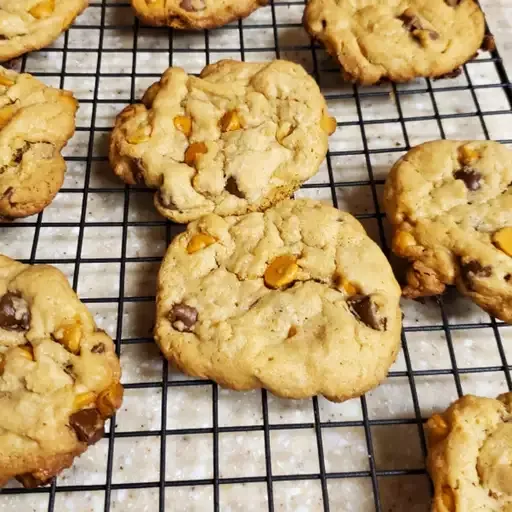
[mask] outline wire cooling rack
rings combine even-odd
[[[219,389],[214,383],[187,378],[169,368],[151,339],[156,272],[166,246],[180,228],[159,217],[152,206],[152,192],[143,187],[122,185],[110,172],[106,156],[108,133],[115,116],[125,104],[136,101],[170,64],[198,73],[205,64],[224,58],[263,60],[278,57],[298,61],[317,79],[339,124],[330,141],[330,150],[320,172],[297,194],[325,200],[356,215],[387,253],[388,229],[379,201],[385,177],[392,163],[413,145],[435,138],[493,138],[509,145],[512,138],[512,97],[510,85],[498,51],[475,58],[456,79],[362,88],[341,83],[337,67],[318,46],[312,45],[300,23],[305,2],[275,1],[246,19],[218,30],[189,33],[142,26],[133,16],[128,2],[96,1],[51,48],[24,57],[13,65],[40,77],[48,84],[73,90],[81,104],[77,133],[66,149],[68,171],[64,187],[54,202],[39,216],[0,225],[2,252],[30,263],[51,263],[63,270],[104,329],[112,334],[122,361],[126,399],[104,439],[82,456],[49,487],[26,491],[14,482],[0,493],[0,510],[5,511],[249,511],[429,511],[430,488],[424,465],[425,441],[422,424],[434,410],[443,408],[459,395],[470,392],[492,396],[511,388],[512,330],[452,291],[438,300],[404,301],[403,349],[385,384],[360,399],[334,405],[322,398],[300,401],[282,401],[264,391],[237,393]]]

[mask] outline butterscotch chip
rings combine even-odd
[[[467,395],[454,402],[442,415],[436,414],[426,423],[428,443],[427,467],[434,485],[433,511],[455,512],[459,510],[508,511],[512,505],[512,393],[506,393],[494,399]]]
[[[317,201],[288,199],[265,211],[225,217],[210,214],[189,224],[186,232],[177,236],[169,246],[159,273],[155,338],[165,356],[178,368],[190,375],[211,379],[226,387],[241,390],[265,388],[280,396],[292,398],[303,398],[321,394],[336,402],[358,396],[377,385],[386,375],[400,347],[401,313],[399,308],[400,290],[388,262],[378,246],[368,237],[360,223],[350,215]],[[206,232],[219,242],[191,254],[188,249],[189,240]],[[357,283],[357,296],[337,287],[340,274],[349,283]]]
[[[121,406],[124,392],[122,385],[120,383],[116,382],[100,393],[98,397],[96,405],[99,411],[103,418],[108,418],[113,415],[116,411]]]
[[[196,166],[196,159],[200,156],[198,155],[206,154],[208,150],[207,145],[203,142],[195,142],[188,147],[185,153],[184,158],[184,163],[192,167]]]
[[[55,0],[42,0],[36,4],[27,12],[37,19],[45,19],[50,17],[54,13],[55,7]]]
[[[267,4],[269,0],[225,0],[221,3],[217,0],[131,0],[132,5],[138,17],[147,24],[159,26],[164,25],[179,29],[202,29],[219,27],[237,19],[244,18],[260,7]]]
[[[75,116],[78,104],[70,92],[49,87],[28,74],[20,74],[0,67],[0,164],[0,217],[12,219],[37,214],[52,201],[63,183],[66,166],[61,151],[75,131]]]
[[[264,278],[265,283],[268,287],[276,289],[289,285],[294,281],[299,271],[299,267],[297,264],[297,257],[290,255],[282,255],[275,258],[269,265],[265,271]]]
[[[499,249],[500,249],[507,255],[512,257],[512,226],[507,226],[497,231],[493,236],[493,241]]]
[[[188,116],[176,116],[174,119],[174,124],[177,129],[182,132],[186,137],[190,136],[192,129],[192,121],[190,117]]]
[[[211,245],[216,242],[215,238],[207,234],[203,233],[198,233],[191,238],[187,246],[187,253],[192,254]]]
[[[0,331],[0,487],[12,478],[17,478],[26,486],[31,487],[47,483],[63,469],[71,465],[74,458],[84,452],[89,445],[102,438],[105,419],[113,414],[121,402],[120,367],[113,342],[106,333],[97,329],[92,316],[73,291],[64,275],[54,267],[43,265],[26,265],[0,255]]]
[[[375,84],[387,80],[403,82],[419,77],[445,77],[473,57],[483,45],[485,30],[485,18],[476,0],[464,0],[454,5],[455,0],[408,0],[404,1],[390,0],[369,1],[365,0],[310,0],[307,4],[303,19],[306,30],[325,45],[326,49],[339,63],[346,78],[368,85]]]
[[[74,19],[87,7],[90,0],[1,0],[0,6],[0,63],[12,59],[30,51],[39,49],[47,46],[52,42],[73,23]]]
[[[444,140],[425,143],[412,149],[394,165],[387,178],[384,193],[384,204],[388,218],[395,232],[392,246],[394,253],[410,262],[404,296],[414,298],[442,293],[448,285],[455,285],[461,293],[467,296],[489,313],[507,322],[512,322],[512,288],[510,280],[512,273],[512,238],[508,234],[512,232],[512,152],[506,146],[490,141],[456,141]]]
[[[240,119],[236,111],[229,111],[222,117],[220,122],[221,126],[221,130],[224,132],[232,131],[240,129],[241,125],[240,124]]]
[[[130,184],[143,182],[148,186],[157,190],[154,201],[159,213],[176,222],[187,223],[209,213],[221,215],[239,215],[254,211],[262,211],[290,195],[317,172],[327,152],[328,135],[336,129],[336,120],[328,115],[326,102],[316,82],[300,65],[282,60],[260,63],[252,63],[222,60],[203,69],[199,77],[190,75],[180,68],[169,68],[158,83],[149,88],[142,103],[128,106],[117,117],[110,141],[109,158],[114,173]]]

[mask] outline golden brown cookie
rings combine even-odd
[[[442,293],[447,285],[455,284],[460,292],[469,297],[488,312],[507,322],[512,322],[512,152],[504,146],[492,141],[455,141],[442,140],[425,143],[412,149],[394,165],[387,179],[384,194],[384,202],[388,217],[394,229],[393,252],[411,263],[404,295],[411,298]]]
[[[434,497],[431,512],[512,512],[512,393],[506,393],[495,399],[484,398],[470,395],[462,397],[453,404],[443,414],[435,414],[428,420],[426,427],[428,438],[428,454],[427,467],[434,484]]]
[[[134,9],[138,17],[147,24],[158,26],[165,25],[179,29],[206,29],[219,27],[238,19],[245,18],[258,8],[267,4],[269,0],[131,0]]]
[[[74,19],[88,6],[88,0],[0,0],[0,61],[5,61],[21,55],[30,51],[39,49],[48,45],[52,42],[73,23]]]
[[[61,151],[75,131],[75,113],[79,105],[70,92],[49,87],[28,74],[18,74],[0,67],[0,218],[11,219],[28,216],[39,212],[52,201],[63,183],[66,166]]]
[[[321,394],[334,401],[341,401],[361,395],[384,379],[399,350],[401,326],[400,291],[388,262],[378,246],[368,237],[360,223],[350,215],[317,201],[301,199],[284,201],[263,213],[257,212],[238,217],[221,217],[210,214],[188,225],[187,231],[177,236],[168,249],[158,276],[156,340],[165,356],[181,370],[193,376],[212,379],[223,386],[238,390],[265,388],[282,397],[303,398]]]
[[[327,152],[328,137],[336,128],[336,120],[327,115],[326,103],[316,83],[299,64],[281,60],[262,63],[251,63],[223,60],[204,69],[199,77],[188,75],[182,68],[169,68],[160,80],[146,91],[141,104],[128,106],[118,115],[111,138],[109,157],[114,172],[129,184],[140,182],[159,190],[155,195],[155,205],[161,214],[176,222],[185,223],[209,213],[225,216],[263,210],[289,196],[305,181],[316,173]]]
[[[70,466],[74,458],[103,437],[105,420],[114,414],[121,404],[123,389],[120,383],[120,369],[113,342],[106,333],[97,328],[91,315],[72,290],[63,274],[54,267],[43,265],[28,266],[0,254],[0,486],[15,476],[27,487],[43,485],[63,469]]]
[[[310,0],[304,14],[304,25],[311,36],[321,41],[332,56],[338,60],[343,70],[345,78],[367,85],[375,84],[384,79],[399,82],[409,81],[417,77],[440,77],[449,74],[471,59],[484,43],[485,22],[483,13],[475,0],[381,0],[370,2],[366,0]]]

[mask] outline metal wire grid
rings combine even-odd
[[[511,368],[506,355],[507,326],[485,315],[453,322],[449,296],[427,306],[436,312],[436,320],[417,325],[407,322],[413,306],[405,304],[405,325],[402,336],[403,359],[401,369],[393,369],[389,379],[407,379],[414,415],[410,418],[374,418],[369,412],[368,397],[360,398],[361,420],[329,419],[323,413],[321,399],[311,399],[312,421],[290,423],[270,420],[268,392],[261,391],[261,424],[224,426],[219,423],[219,390],[216,384],[192,379],[174,378],[166,362],[161,360],[160,380],[126,383],[126,390],[153,390],[161,393],[161,428],[120,432],[113,420],[107,435],[106,477],[103,483],[69,485],[58,479],[48,488],[25,490],[15,486],[3,490],[0,504],[10,510],[26,510],[16,499],[29,495],[34,497],[34,510],[60,511],[66,508],[57,500],[60,493],[82,496],[83,492],[102,491],[100,501],[91,510],[114,510],[112,494],[121,491],[152,490],[155,502],[133,510],[330,510],[428,510],[428,482],[424,467],[384,469],[378,465],[373,438],[376,426],[391,427],[398,437],[401,426],[417,429],[422,458],[426,453],[422,424],[426,418],[421,409],[417,380],[421,378],[453,376],[457,395],[463,394],[463,380],[466,375],[499,373],[500,387],[512,390]],[[123,327],[129,306],[151,306],[155,296],[126,293],[127,266],[131,264],[159,264],[161,256],[128,256],[130,230],[140,227],[164,229],[167,244],[181,228],[157,217],[153,220],[131,220],[130,207],[136,195],[148,197],[153,193],[143,187],[114,185],[94,186],[93,173],[96,166],[107,168],[105,153],[98,155],[96,135],[106,136],[109,127],[97,125],[101,110],[111,104],[120,111],[122,105],[140,98],[135,81],[141,78],[156,80],[163,69],[148,73],[138,71],[139,44],[142,30],[159,42],[142,50],[153,58],[168,57],[168,65],[175,64],[179,56],[202,55],[206,64],[225,55],[246,59],[296,56],[301,53],[309,55],[308,66],[324,90],[330,107],[340,100],[355,107],[356,119],[339,121],[337,130],[341,137],[351,128],[361,131],[362,148],[356,150],[330,151],[326,160],[326,181],[306,184],[302,193],[316,192],[338,206],[341,189],[368,188],[374,211],[356,214],[361,221],[376,223],[376,237],[388,255],[385,220],[379,204],[379,191],[385,181],[376,176],[374,156],[386,155],[397,158],[419,140],[410,137],[411,122],[434,122],[441,138],[448,136],[445,124],[450,120],[478,121],[481,131],[480,137],[499,139],[489,127],[490,119],[512,113],[512,88],[497,50],[465,66],[461,79],[436,83],[426,80],[403,86],[390,85],[378,88],[362,88],[339,84],[337,67],[325,58],[321,49],[313,44],[282,44],[281,29],[300,29],[300,22],[280,22],[281,12],[303,8],[304,2],[273,1],[266,9],[270,22],[253,22],[254,16],[222,29],[238,32],[239,45],[211,48],[212,31],[202,31],[203,45],[200,49],[178,47],[175,33],[167,29],[142,27],[137,20],[119,21],[112,12],[126,12],[130,4],[102,0],[89,6],[90,24],[78,22],[62,39],[62,44],[46,50],[44,62],[50,62],[54,53],[61,55],[61,62],[54,72],[31,66],[31,56],[22,58],[20,67],[60,87],[69,87],[71,82],[92,80],[91,96],[79,98],[82,108],[90,109],[90,126],[78,126],[77,135],[88,136],[86,156],[67,156],[68,166],[76,165],[85,178],[78,185],[62,188],[60,196],[81,196],[80,218],[74,221],[46,220],[44,213],[20,222],[0,223],[3,233],[22,241],[27,253],[21,259],[30,263],[48,263],[63,267],[72,265],[72,285],[77,290],[81,273],[88,264],[119,265],[118,297],[89,297],[83,300],[92,308],[106,304],[116,310],[115,340],[118,354],[127,346],[153,346],[151,336],[125,336]],[[160,439],[158,478],[147,481],[116,483],[112,481],[115,440],[151,437]],[[226,433],[262,433],[264,445],[264,475],[222,477],[219,467],[219,436]],[[165,447],[174,436],[212,435],[212,475],[208,478],[167,478],[167,466],[179,466],[181,454],[170,458]],[[319,471],[276,474],[276,456],[272,457],[272,435],[284,431],[291,439],[305,430],[314,430]],[[325,437],[330,429],[363,428],[368,462],[366,470],[333,471],[326,464]],[[211,427],[168,428],[168,396],[179,390],[207,386],[211,393]],[[499,357],[498,365],[459,367],[453,336],[458,332],[484,330],[493,334]],[[412,361],[410,338],[418,332],[428,336],[444,335],[450,363],[448,368],[416,369]],[[47,228],[72,229],[77,234],[76,257],[43,258],[38,256],[41,231]],[[120,257],[85,257],[87,227],[120,232]],[[318,500],[304,504],[299,493],[297,506],[286,504],[276,497],[276,487],[285,482],[300,484],[306,481],[320,483]],[[95,193],[122,197],[122,219],[89,220],[90,199]],[[419,476],[418,485],[427,492],[409,489],[406,501],[394,501],[381,493],[386,479]],[[338,179],[334,163],[335,158],[361,158],[368,174],[367,178],[348,181]],[[384,130],[391,125],[399,128],[404,144],[372,148],[367,133],[375,128]],[[130,79],[130,97],[106,99],[100,97],[100,81],[105,78]],[[469,93],[473,106],[469,112],[440,113],[439,98],[443,92],[453,97]],[[368,482],[367,496],[355,496],[342,503],[333,488],[350,479]],[[396,116],[370,119],[365,118],[365,103],[392,100],[396,107]],[[431,114],[406,116],[403,105],[410,99],[419,95],[431,102]],[[75,55],[85,59],[92,55],[96,56],[95,72],[69,71],[68,62]],[[118,49],[107,47],[105,39],[118,31],[132,35],[132,47]],[[97,33],[97,46],[86,47],[70,44],[73,31]],[[475,85],[472,70],[484,65],[493,67],[496,78],[491,82]],[[123,56],[125,70],[110,72],[103,64],[107,55],[114,52]],[[243,495],[251,484],[259,484],[265,488],[259,505],[247,502]],[[505,100],[498,109],[484,109],[480,93],[501,94]],[[271,33],[267,46],[248,44],[246,35],[251,30]],[[205,488],[212,489],[210,505],[193,505],[191,497]],[[230,486],[235,486],[235,505],[223,506],[222,494]],[[184,494],[174,495],[179,488],[188,489],[187,499],[181,503]],[[330,91],[324,86],[330,82],[336,84]],[[424,497],[414,502],[414,495],[418,493]],[[399,483],[397,493],[405,492]],[[9,241],[5,252],[11,254]]]

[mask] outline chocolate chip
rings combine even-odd
[[[174,327],[178,330],[182,332],[191,332],[198,319],[198,313],[196,309],[192,307],[182,303],[174,305],[169,315],[169,318]]]
[[[25,143],[23,146],[15,149],[12,158],[12,162],[17,165],[21,163],[24,155],[30,148],[31,145],[29,143]]]
[[[21,71],[22,62],[22,58],[15,58],[3,63],[1,65],[8,69],[19,71]]]
[[[40,479],[36,477],[30,473],[27,473],[16,476],[16,478],[25,488],[32,489],[40,486],[45,485],[51,482],[52,478],[45,480]]]
[[[470,261],[462,265],[462,271],[466,274],[472,274],[478,277],[490,277],[492,274],[492,267],[488,265],[489,266],[482,266],[481,263],[475,260]]]
[[[105,345],[102,343],[98,343],[92,347],[91,352],[96,354],[100,354],[105,352]]]
[[[445,79],[456,78],[462,74],[462,68],[460,67],[449,72],[439,76],[435,77],[435,80]]]
[[[74,430],[79,441],[92,445],[99,441],[103,437],[104,431],[104,423],[98,410],[93,408],[88,409],[83,409],[71,415],[69,419],[69,424]]]
[[[354,315],[362,322],[373,329],[381,331],[385,331],[387,326],[387,318],[379,316],[379,308],[372,299],[371,296],[356,295],[348,300],[347,303]]]
[[[25,331],[29,329],[30,325],[30,311],[27,302],[19,295],[9,292],[8,292],[0,298],[0,328],[11,331]]]
[[[506,274],[504,277],[504,278],[506,282],[510,282],[512,279],[512,274],[508,273],[510,274]]]
[[[403,23],[405,28],[410,32],[416,30],[423,29],[423,26],[419,17],[411,13],[406,10],[398,17]]]
[[[484,51],[492,52],[496,49],[496,45],[494,37],[492,34],[486,34],[483,39],[482,43],[480,47],[481,50]]]
[[[13,203],[11,202],[11,198],[15,191],[16,190],[12,187],[7,187],[9,188],[5,189],[1,196],[1,199],[7,199],[12,206]]]
[[[181,4],[180,2],[180,7],[185,10],[190,12],[194,12],[203,10],[206,8],[205,1],[203,0],[182,0]]]
[[[445,2],[448,6],[453,7],[455,7],[459,5],[461,1],[462,0],[445,0]]]
[[[236,179],[232,176],[231,176],[226,180],[225,190],[231,194],[237,197],[241,198],[245,198],[245,195],[239,190]]]
[[[64,366],[64,371],[74,380],[76,380],[76,376],[74,372],[74,368],[73,364],[69,363]]]
[[[480,182],[482,175],[476,170],[469,167],[465,167],[453,173],[456,180],[463,180],[468,190],[473,191],[478,190],[481,186]]]
[[[473,290],[473,280],[475,277],[480,278],[486,278],[492,276],[492,268],[490,265],[484,266],[479,262],[475,260],[468,261],[470,262],[461,264],[461,275],[469,290]]]

